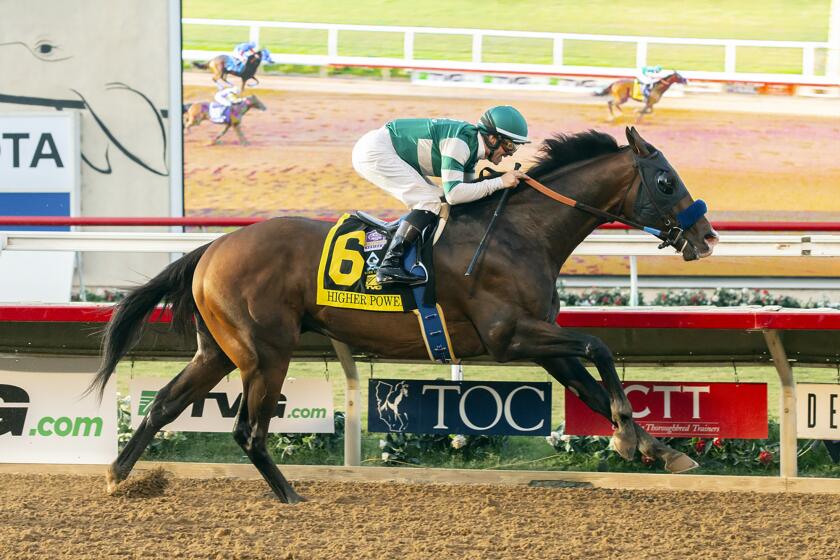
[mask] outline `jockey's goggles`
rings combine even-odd
[[[507,155],[511,155],[517,151],[518,145],[514,141],[509,138],[500,135],[499,140],[499,144]]]

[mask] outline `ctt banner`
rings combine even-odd
[[[489,381],[475,382],[394,380],[390,379],[369,379],[368,432],[431,433],[485,435],[548,435],[551,427],[551,384]]]
[[[765,383],[633,382],[623,382],[625,392],[633,408],[633,417],[639,425],[652,435],[660,437],[684,437],[762,439],[768,438],[767,401],[767,389]],[[565,433],[571,435],[612,435],[613,429],[610,422],[593,411],[567,389],[565,405],[566,424]]]
[[[108,381],[101,404],[96,395],[82,396],[92,378],[91,373],[40,373],[0,372],[0,461],[12,463],[53,463],[106,464],[113,461],[117,454],[117,413],[115,376]]]
[[[282,392],[268,430],[273,433],[334,433],[332,386],[329,381],[322,379],[304,379],[286,378]],[[242,384],[238,378],[229,381],[222,381],[202,399],[189,407],[176,419],[164,429],[170,431],[195,432],[231,432],[242,398]],[[160,378],[138,378],[132,380],[130,387],[131,403],[131,426],[137,428],[159,391],[168,381]]]
[[[805,439],[840,440],[840,384],[796,384],[797,416],[797,437]]]

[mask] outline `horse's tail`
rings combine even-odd
[[[172,326],[179,332],[185,333],[191,327],[193,316],[197,312],[192,292],[192,284],[195,268],[210,243],[194,250],[180,259],[170,264],[160,273],[144,285],[137,288],[129,295],[115,306],[111,319],[106,327],[103,339],[103,355],[100,367],[86,392],[86,394],[98,389],[99,399],[103,396],[105,386],[121,358],[125,356],[138,342],[144,323],[159,302],[172,303]]]
[[[182,107],[182,114],[188,112],[193,103],[184,103]]]
[[[610,93],[613,85],[614,84],[610,84],[605,87],[599,90],[594,91],[593,94],[595,96],[604,96]]]
[[[208,63],[206,62],[193,61],[192,64],[195,67],[204,70],[208,69],[209,67]]]

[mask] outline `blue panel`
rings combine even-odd
[[[46,216],[67,217],[71,216],[70,193],[12,193],[2,192],[0,196],[0,215],[13,216]],[[0,225],[0,229],[8,231],[70,231],[70,226],[4,226]]]
[[[369,382],[368,432],[401,432],[405,433],[495,435],[548,435],[551,430],[551,383],[539,382],[508,382],[490,381],[472,382],[396,380],[372,378]]]

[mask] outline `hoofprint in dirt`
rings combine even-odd
[[[207,147],[212,131],[196,129],[185,139],[185,205],[188,215],[216,215],[337,217],[347,210],[362,209],[386,217],[395,217],[406,211],[399,202],[358,176],[351,166],[351,149],[358,137],[396,117],[449,117],[473,121],[491,104],[512,102],[496,91],[497,97],[473,99],[362,94],[348,95],[339,92],[254,90],[269,109],[256,115],[245,125],[250,147],[226,140],[223,145]],[[840,180],[840,117],[790,116],[671,109],[662,101],[655,116],[639,129],[646,138],[666,152],[694,195],[708,202],[711,220],[840,220],[840,198],[835,195]],[[594,127],[623,139],[625,122],[605,123],[603,107],[525,98],[514,101],[529,121],[533,138],[540,139],[562,131],[576,132]],[[743,259],[718,258],[688,267],[671,258],[639,258],[639,274],[712,275],[721,276],[751,275]],[[840,260],[762,259],[759,275],[840,276]],[[564,269],[564,274],[628,274],[630,265],[625,257],[572,257]],[[212,98],[213,88],[192,86],[185,88],[185,102]],[[522,148],[505,168],[520,160],[526,167],[538,146],[534,144]]]
[[[493,559],[609,557],[646,558],[835,558],[840,537],[840,513],[836,495],[728,493],[554,488],[501,485],[410,484],[393,482],[350,482],[294,481],[310,501],[292,506],[280,503],[260,480],[172,478],[160,470],[140,474],[114,497],[104,494],[102,476],[40,475],[0,475],[0,545],[2,557],[20,559],[51,558],[320,558]]]

